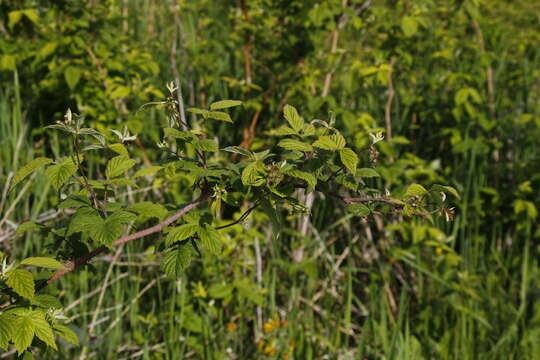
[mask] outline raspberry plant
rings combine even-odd
[[[43,293],[48,284],[87,264],[96,256],[122,244],[145,237],[155,236],[155,250],[161,254],[161,268],[169,278],[178,277],[202,251],[218,255],[222,248],[221,230],[244,221],[256,208],[265,212],[272,225],[273,241],[279,241],[286,214],[306,214],[308,210],[299,199],[298,194],[316,192],[324,199],[333,198],[342,203],[353,215],[364,218],[377,214],[401,213],[407,217],[417,216],[425,218],[443,214],[450,221],[454,211],[445,205],[447,195],[459,196],[450,186],[433,185],[429,190],[419,184],[411,184],[400,194],[392,195],[376,181],[378,174],[373,165],[377,157],[376,143],[383,140],[382,134],[373,134],[371,144],[367,149],[355,151],[335,126],[335,119],[305,121],[293,106],[286,105],[283,112],[284,124],[268,134],[276,139],[276,146],[260,151],[251,151],[241,147],[219,143],[210,130],[209,121],[234,122],[226,110],[241,105],[241,101],[225,100],[212,103],[209,109],[189,108],[199,118],[195,124],[188,124],[175,95],[176,88],[171,83],[168,88],[170,95],[166,100],[146,105],[164,108],[169,119],[162,132],[163,138],[157,145],[162,154],[161,165],[136,168],[140,162],[130,154],[128,143],[136,139],[135,135],[114,130],[114,137],[85,126],[84,119],[68,110],[63,121],[47,127],[68,137],[71,147],[64,158],[38,157],[18,170],[9,186],[11,191],[38,169],[46,167],[45,173],[61,200],[57,207],[66,211],[67,218],[50,229],[29,221],[19,227],[18,234],[37,227],[46,233],[55,257],[40,256],[9,263],[4,257],[0,276],[2,307],[0,311],[0,349],[14,347],[20,355],[31,356],[29,349],[32,345],[57,349],[56,335],[74,344],[78,343],[76,334],[62,324],[61,304],[54,296]],[[124,194],[145,181],[150,178],[165,189],[187,184],[192,190],[190,199],[166,198],[166,202],[129,202]],[[224,225],[215,225],[225,207],[243,210],[240,217]],[[89,169],[84,159],[89,156],[98,156],[107,160],[102,169]],[[29,271],[27,267],[54,270],[50,276],[37,274]]]

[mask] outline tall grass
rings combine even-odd
[[[448,144],[444,153],[434,151],[444,137],[441,125],[424,123],[422,131],[410,120],[418,105],[400,100],[406,85],[397,80],[394,110],[395,134],[418,134],[414,148],[426,161],[420,165],[428,168],[433,160],[442,160],[444,170],[461,192],[456,220],[449,224],[436,220],[434,225],[419,221],[406,226],[396,218],[391,228],[381,228],[375,220],[363,224],[336,210],[331,199],[317,200],[313,208],[311,236],[303,237],[293,229],[286,229],[277,244],[263,233],[269,225],[263,215],[256,215],[254,229],[232,228],[227,236],[234,249],[229,255],[216,259],[203,258],[176,281],[162,278],[150,240],[127,245],[117,257],[112,253],[97,260],[92,267],[66,277],[52,289],[61,296],[71,325],[80,335],[82,347],[62,346],[60,352],[44,354],[42,358],[117,359],[249,359],[280,358],[319,359],[540,359],[540,326],[538,249],[535,241],[536,221],[513,214],[511,200],[520,182],[538,178],[538,141],[514,129],[511,111],[524,107],[538,118],[540,106],[531,104],[538,96],[538,76],[532,74],[540,65],[538,49],[535,55],[514,63],[499,62],[497,90],[514,81],[505,75],[517,62],[522,68],[518,90],[525,98],[505,107],[501,98],[498,121],[505,132],[495,134],[503,144],[498,163],[492,160],[491,154],[480,153],[480,143],[460,152]],[[29,118],[33,117],[23,100],[16,71],[12,82],[0,88],[0,182],[7,183],[11,173],[39,153],[52,150],[40,145]],[[142,43],[159,40],[165,45],[160,55],[161,69],[168,69],[169,33],[162,20],[170,18],[170,4],[155,0],[129,1],[117,4],[127,4],[129,14],[128,34]],[[34,219],[55,204],[46,180],[39,172],[22,192],[7,194],[0,210],[10,226],[27,219]],[[236,293],[229,302],[207,295],[212,284],[228,284],[246,277],[262,291],[262,304]],[[383,114],[386,88],[375,87],[360,100],[337,102],[337,106],[353,113]],[[4,240],[0,247],[14,258],[42,253],[45,240],[36,232],[23,237]],[[196,32],[197,14],[182,14],[188,41],[205,36]],[[233,54],[217,58],[216,67],[225,72],[243,68]],[[228,91],[216,85],[205,87],[208,98],[224,98]],[[135,193],[134,200],[159,200],[154,192]],[[466,63],[455,72],[483,71],[480,60],[476,69]],[[429,59],[417,58],[417,71],[433,66]],[[511,46],[501,46],[499,58],[512,58]],[[459,127],[464,139],[476,137],[475,130]],[[261,241],[262,264],[256,258],[255,236]],[[455,123],[448,111],[442,111],[449,127]],[[181,66],[187,75],[191,61],[186,56]],[[539,130],[530,123],[517,129],[534,132]],[[402,167],[404,172],[415,167],[400,163],[387,166]],[[263,324],[257,323],[257,306],[261,307]],[[262,269],[262,281],[256,280],[257,265]],[[450,106],[442,93],[440,107]],[[500,171],[515,172],[514,176],[499,176]],[[195,81],[205,75],[193,70]],[[497,203],[497,197],[509,203]]]

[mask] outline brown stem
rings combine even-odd
[[[135,233],[128,235],[122,237],[113,242],[112,247],[117,246],[139,238],[141,238],[160,231],[167,226],[173,223],[181,217],[198,206],[206,201],[210,198],[210,193],[205,190],[204,189],[199,198],[185,206],[176,213],[157,225],[151,227]],[[110,249],[106,246],[100,246],[84,256],[65,263],[64,265],[67,269],[58,270],[46,281],[38,285],[35,289],[38,291],[44,288],[51,283],[80,266],[86,264],[95,257]]]
[[[391,68],[388,72],[387,78],[388,84],[388,96],[385,108],[385,116],[386,130],[386,134],[388,141],[392,141],[392,125],[391,112],[393,100],[395,93],[392,76],[393,71],[393,67],[395,63],[395,59],[392,59],[390,63]]]

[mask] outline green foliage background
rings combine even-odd
[[[125,246],[118,258],[103,255],[86,270],[65,277],[50,289],[60,295],[70,327],[79,335],[81,347],[64,344],[42,358],[247,359],[251,358],[340,359],[540,359],[540,325],[538,239],[540,100],[540,3],[522,0],[406,1],[307,0],[169,1],[147,0],[4,0],[0,2],[0,181],[3,185],[15,170],[38,156],[58,157],[65,139],[42,128],[61,119],[67,107],[85,116],[87,123],[103,132],[126,125],[140,139],[129,149],[148,165],[160,162],[159,154],[150,149],[160,140],[159,126],[167,121],[163,112],[141,105],[165,98],[164,84],[178,77],[187,106],[205,108],[218,99],[244,100],[243,109],[230,112],[236,125],[214,123],[221,142],[261,149],[277,142],[267,132],[281,124],[284,104],[293,104],[306,119],[336,119],[336,125],[358,152],[370,145],[370,133],[386,131],[375,169],[382,175],[370,182],[400,192],[406,183],[447,183],[457,188],[462,198],[453,200],[456,214],[454,222],[416,220],[404,222],[401,216],[374,216],[365,221],[344,213],[333,199],[314,198],[311,221],[291,216],[279,239],[272,238],[272,222],[262,210],[226,233],[225,251],[219,257],[203,255],[174,282],[161,275],[151,238]],[[42,172],[14,193],[3,192],[0,208],[0,249],[12,259],[47,252],[45,238],[38,230],[15,237],[16,225],[28,219],[40,222],[53,219],[58,196]],[[135,195],[138,201],[160,201],[162,184],[148,177]],[[184,182],[172,189],[172,199],[179,204],[190,198],[191,190]],[[89,156],[90,168],[96,171],[105,160]],[[239,216],[224,211],[223,223]],[[369,166],[368,153],[360,165]]]

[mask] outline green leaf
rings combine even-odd
[[[450,186],[445,186],[437,184],[436,184],[432,186],[431,191],[433,191],[444,192],[452,195],[459,199],[460,199],[459,193],[458,193],[456,189]]]
[[[210,106],[211,111],[216,110],[222,109],[238,106],[242,104],[242,101],[234,100],[223,100],[212,103]]]
[[[76,333],[69,328],[63,325],[57,324],[55,324],[53,328],[56,334],[66,341],[72,344],[77,346],[79,345],[79,341],[77,336]]]
[[[207,113],[206,117],[212,119],[224,121],[232,123],[233,122],[229,114],[224,112],[214,111],[212,111]]]
[[[200,115],[204,115],[208,113],[208,110],[203,109],[195,108],[192,107],[187,109],[188,112]]]
[[[68,67],[67,67],[64,73],[64,75],[66,82],[71,90],[73,90],[79,81],[81,77],[81,70],[76,67],[70,66]]]
[[[91,238],[101,244],[111,247],[114,241],[118,239],[121,235],[123,231],[124,227],[120,218],[111,216],[107,219],[103,219],[96,215],[94,218],[90,220],[85,230],[87,231]]]
[[[31,161],[19,169],[16,174],[15,174],[11,183],[11,188],[12,188],[29,175],[35,171],[43,166],[52,162],[54,160],[44,157],[40,157]]]
[[[203,227],[199,227],[197,231],[202,244],[204,248],[205,248],[210,252],[215,255],[221,254],[222,243],[221,234],[215,229],[208,226]]]
[[[108,162],[106,170],[106,174],[107,178],[112,178],[121,175],[135,165],[136,161],[126,156],[121,155],[113,158]]]
[[[113,99],[125,97],[129,95],[131,91],[129,87],[124,86],[120,85],[121,86],[117,86],[110,94],[110,97]]]
[[[59,300],[55,297],[51,295],[45,294],[38,294],[40,295],[35,295],[31,300],[31,304],[40,307],[47,309],[51,309],[52,308],[57,309],[61,309],[62,305]]]
[[[314,190],[317,183],[317,179],[316,176],[310,173],[302,171],[296,169],[293,169],[286,171],[286,174],[293,177],[303,180],[308,184],[308,188],[307,191],[310,192]]]
[[[264,211],[269,218],[271,223],[272,229],[272,239],[275,241],[279,240],[281,234],[282,228],[282,222],[281,215],[275,207],[269,201],[265,199],[261,204]]]
[[[16,316],[14,323],[14,329],[12,333],[12,340],[18,353],[20,354],[28,348],[31,344],[34,337],[35,331],[35,327],[34,323],[29,315],[23,316]]]
[[[73,159],[69,158],[60,163],[56,165],[52,165],[48,167],[45,173],[49,179],[53,187],[58,191],[62,186],[77,170],[77,166]]]
[[[135,204],[128,207],[127,210],[134,212],[145,217],[150,218],[154,217],[159,219],[163,219],[167,214],[167,209],[160,204],[149,202],[142,202]]]
[[[184,270],[188,267],[191,262],[192,254],[192,248],[191,244],[187,243],[174,248],[167,251],[162,259],[161,266],[166,275],[172,278],[176,278],[181,275]]]
[[[17,11],[12,11],[8,13],[8,26],[11,28],[18,23],[21,19],[24,13],[22,10],[15,10]]]
[[[166,137],[170,137],[183,140],[192,140],[197,139],[195,135],[189,132],[179,131],[178,129],[172,128],[164,128],[164,136]]]
[[[234,288],[230,284],[226,283],[222,284],[214,284],[208,289],[208,293],[210,297],[217,299],[221,299],[229,297],[231,295]]]
[[[406,37],[410,37],[416,34],[416,33],[418,29],[418,24],[417,20],[413,17],[408,16],[404,16],[401,21],[401,26],[402,30]]]
[[[28,221],[23,223],[18,226],[16,231],[15,236],[19,236],[25,233],[26,232],[31,230],[43,228],[44,227],[32,221]]]
[[[80,232],[88,232],[90,228],[97,224],[101,223],[102,220],[97,210],[89,207],[80,207],[71,218],[67,233],[66,235],[69,236],[75,233]]]
[[[370,214],[371,210],[365,205],[361,203],[355,203],[347,206],[347,211],[357,216],[364,217],[368,216]]]
[[[322,136],[317,139],[313,144],[313,146],[321,149],[333,151],[342,149],[345,147],[346,143],[344,139],[341,135],[337,134],[329,136]]]
[[[256,161],[251,163],[246,166],[242,172],[241,179],[243,184],[247,186],[262,186],[265,182],[265,178],[261,175],[264,174],[264,168],[261,162]]]
[[[354,175],[356,174],[357,166],[359,161],[358,157],[354,151],[349,148],[345,148],[339,151],[339,153],[342,164]]]
[[[109,148],[118,154],[121,155],[128,157],[129,157],[128,151],[124,145],[119,143],[115,143],[108,146]]]
[[[33,298],[35,293],[34,280],[32,275],[29,271],[22,269],[14,269],[9,271],[6,275],[6,284],[11,288],[19,295],[25,298],[29,299]]]
[[[21,261],[20,265],[26,265],[44,268],[53,269],[66,269],[64,268],[66,267],[56,260],[52,258],[44,257],[30,257]]]
[[[370,168],[361,168],[357,170],[357,175],[361,177],[371,178],[374,177],[378,177],[380,176],[374,169]]]
[[[193,142],[194,147],[198,150],[199,150],[207,152],[215,152],[219,150],[218,146],[215,141],[208,139],[201,139],[203,140],[198,140]]]
[[[14,331],[14,324],[15,318],[13,315],[4,313],[5,314],[0,314],[0,349],[7,350]]]
[[[287,150],[296,151],[304,151],[306,152],[313,151],[313,147],[309,144],[308,143],[304,143],[300,141],[292,139],[282,139],[277,145]]]
[[[35,335],[41,340],[48,346],[56,350],[57,348],[55,341],[53,330],[51,326],[47,321],[45,317],[45,312],[38,310],[33,310],[30,315],[35,329]]]
[[[163,166],[152,166],[136,171],[136,172],[133,177],[134,178],[145,176],[153,175],[160,171],[160,170],[164,168]]]
[[[422,185],[418,184],[412,184],[410,185],[409,185],[404,195],[406,197],[422,196],[428,193],[428,192]]]
[[[233,153],[236,153],[241,155],[246,156],[250,158],[254,158],[252,153],[250,151],[240,147],[236,146],[230,146],[222,149],[221,150]]]
[[[283,110],[285,118],[296,133],[299,133],[304,127],[304,121],[299,115],[296,109],[292,106],[287,104],[286,106],[285,104],[284,110]]]
[[[165,242],[166,246],[170,246],[175,243],[185,240],[189,238],[195,234],[199,228],[198,224],[184,224],[179,226],[172,229],[167,235]]]

